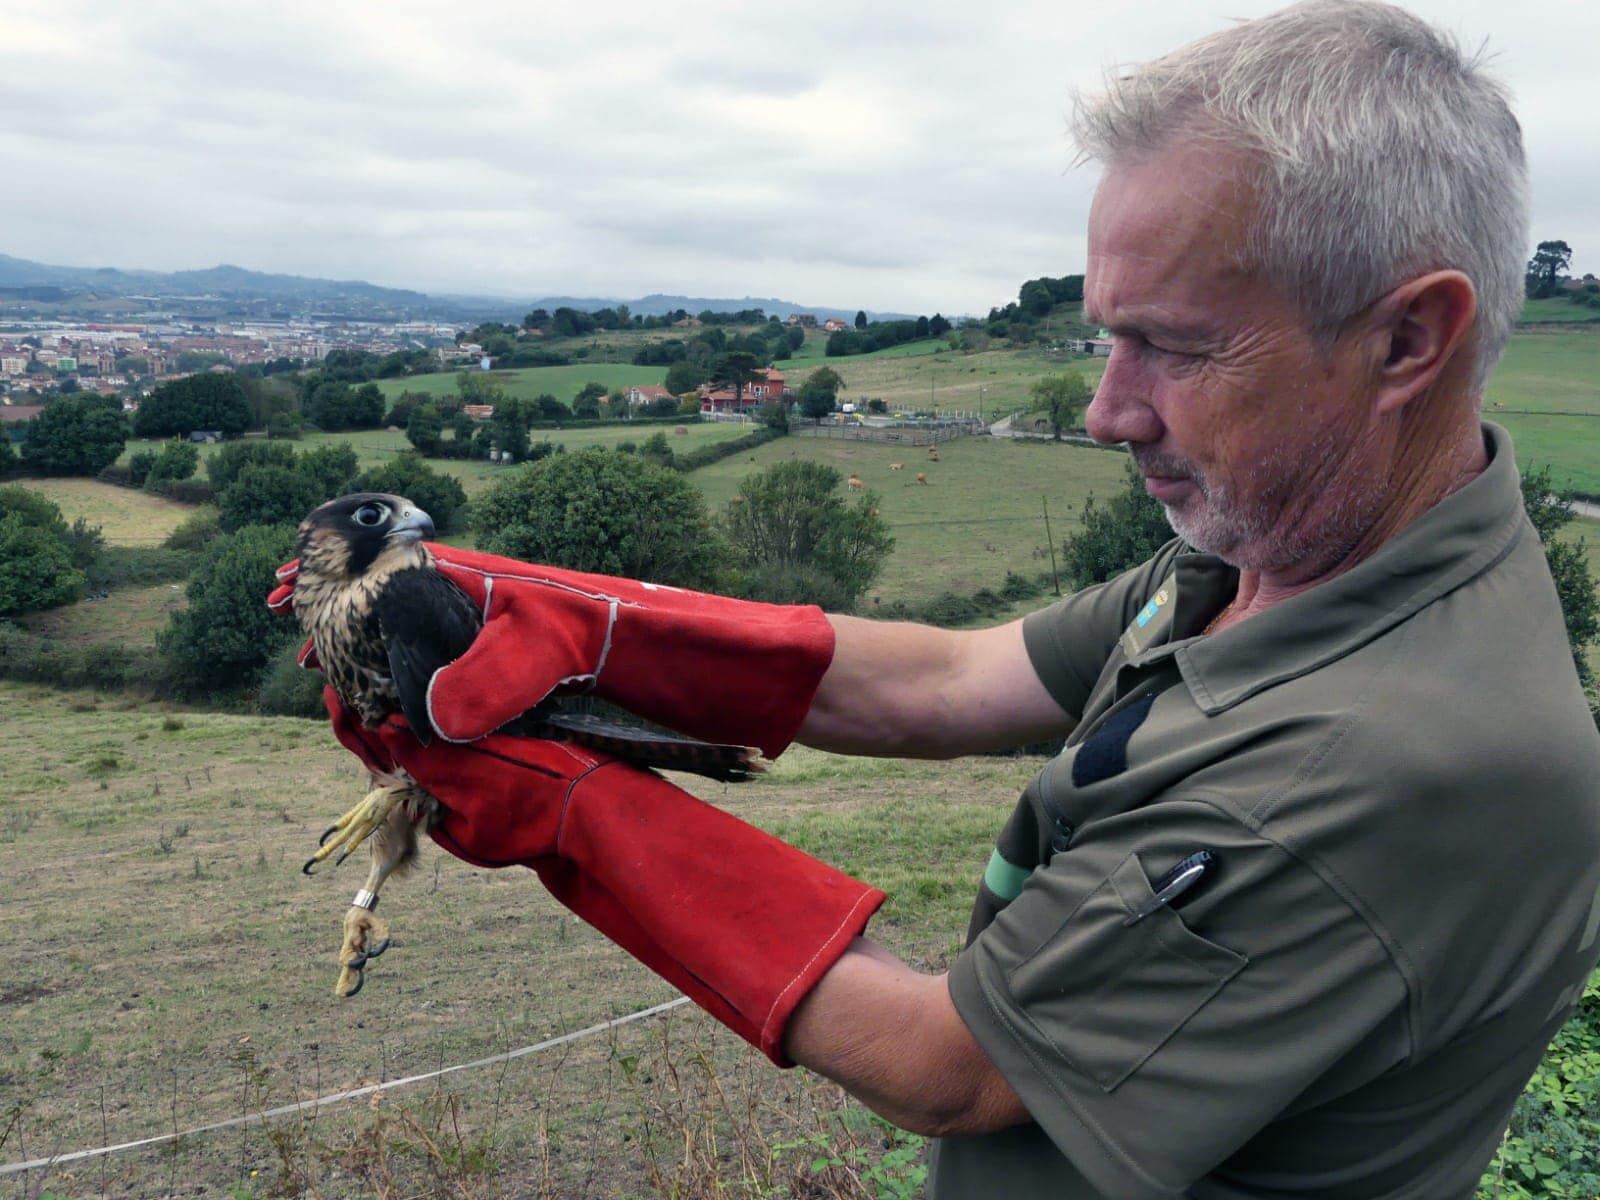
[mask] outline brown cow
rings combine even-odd
[[[905,464],[902,462],[892,462],[890,465],[890,470],[895,471],[899,471],[905,469]]]
[[[847,481],[847,488],[852,491],[864,489],[864,484],[857,474],[851,474]]]
[[[930,447],[928,451],[928,459],[935,462],[940,461],[940,455],[936,447]]]
[[[914,483],[927,485],[928,481],[926,474],[922,472],[918,472],[915,476]]]

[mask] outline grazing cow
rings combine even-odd
[[[847,486],[850,491],[864,490],[864,484],[858,475],[852,474],[847,481]]]
[[[935,462],[940,461],[940,455],[936,447],[930,447],[928,451],[928,459]]]
[[[915,476],[914,483],[927,485],[928,481],[926,474],[922,472],[918,472]]]
[[[892,462],[889,468],[893,471],[899,471],[905,469],[905,464],[902,462]]]

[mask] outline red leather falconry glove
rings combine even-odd
[[[785,1028],[796,1007],[859,935],[885,895],[691,795],[651,772],[574,745],[496,735],[466,745],[436,741],[424,749],[398,716],[370,732],[332,696],[328,701],[337,736],[369,765],[375,757],[403,768],[441,803],[444,815],[431,832],[435,841],[455,856],[484,867],[531,866],[558,900],[776,1062],[789,1067],[782,1049]]]
[[[468,741],[488,734],[556,691],[590,691],[656,723],[703,740],[756,746],[773,758],[795,738],[833,655],[833,629],[819,608],[747,602],[668,586],[542,566],[431,543],[437,569],[461,587],[484,612],[485,626],[464,656],[435,673],[428,697],[429,713],[439,734],[450,741]],[[280,585],[267,600],[275,611],[290,612],[296,562],[279,569]]]

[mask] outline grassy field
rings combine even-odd
[[[863,604],[870,609],[875,599],[921,604],[947,590],[969,593],[985,587],[998,589],[1008,570],[1031,576],[1050,569],[1042,506],[1047,500],[1056,542],[1076,528],[1084,499],[1093,491],[1105,495],[1122,485],[1125,455],[1064,444],[971,437],[939,446],[940,462],[929,462],[925,448],[792,436],[704,468],[691,476],[719,512],[737,492],[741,480],[757,470],[794,457],[823,462],[847,475],[856,474],[879,498],[879,508],[897,542],[883,575]],[[928,476],[926,486],[914,482],[918,471]],[[890,470],[893,462],[905,462],[903,471]]]
[[[1533,299],[1525,301],[1520,320],[1525,323],[1584,323],[1600,321],[1600,310],[1578,305],[1561,298]]]
[[[420,870],[386,889],[383,910],[398,938],[352,1001],[331,996],[339,922],[362,870],[352,861],[332,877],[304,878],[298,868],[329,819],[360,796],[362,773],[319,723],[195,713],[89,695],[0,683],[9,736],[0,745],[0,878],[7,880],[6,967],[0,988],[0,1162],[158,1135],[304,1098],[492,1055],[667,1000],[672,990],[553,904],[528,871],[477,871],[427,847]],[[697,1072],[772,1142],[805,1140],[838,1099],[802,1072],[783,1075],[690,1009],[544,1055],[450,1077],[441,1093],[422,1087],[323,1110],[314,1120],[235,1130],[30,1176],[25,1194],[148,1196],[300,1194],[377,1195],[375,1153],[386,1120],[395,1195],[653,1195],[651,1155],[674,1170],[686,1147],[670,1119],[717,1124],[717,1097],[691,1085]],[[956,947],[990,840],[1037,761],[989,758],[949,764],[863,762],[803,751],[785,757],[767,781],[741,787],[692,784],[710,799],[891,891],[873,934],[919,966],[938,967]],[[453,1120],[431,1130],[449,1163],[427,1156],[402,1114],[427,1125],[431,1105],[455,1105]],[[737,1172],[737,1145],[734,1160],[708,1160],[725,1181]],[[802,1174],[816,1147],[789,1151]],[[459,1190],[436,1181],[446,1168],[468,1184]]]
[[[86,478],[63,477],[17,480],[30,490],[43,494],[58,506],[69,522],[81,516],[92,526],[98,526],[109,544],[130,546],[158,544],[195,510],[193,506]]]
[[[1518,334],[1512,338],[1485,394],[1485,415],[1502,424],[1512,433],[1520,463],[1550,465],[1557,484],[1600,494],[1600,332],[1572,330]]]

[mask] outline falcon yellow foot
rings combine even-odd
[[[316,866],[337,852],[336,866],[340,864],[373,833],[381,827],[395,806],[405,795],[414,790],[414,784],[386,784],[375,788],[325,832],[319,842],[319,850],[304,864],[303,872],[310,876]]]
[[[367,896],[372,904],[376,904],[376,897],[364,892],[357,897],[357,902],[348,909],[343,922],[344,935],[339,957],[341,968],[334,990],[336,996],[343,998],[354,997],[364,985],[364,969],[367,962],[381,955],[391,945],[388,927],[360,902]]]

